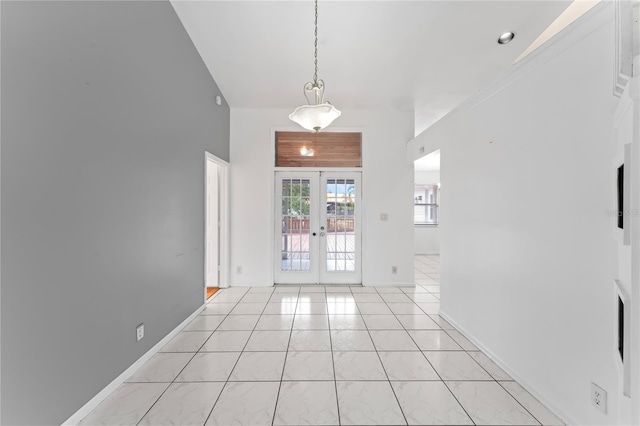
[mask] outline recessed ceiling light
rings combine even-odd
[[[501,35],[500,36],[497,41],[498,41],[499,44],[506,44],[513,40],[514,36],[515,38],[515,33],[511,32],[506,32]]]

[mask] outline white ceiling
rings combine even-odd
[[[388,108],[416,111],[416,130],[423,130],[508,69],[514,61],[572,1],[481,1],[338,1],[320,0],[319,5],[319,77],[326,82],[326,98],[339,109]],[[173,0],[172,4],[199,52],[232,108],[293,108],[305,102],[301,87],[313,77],[313,30],[314,6],[312,0],[272,1],[205,1]],[[509,45],[498,45],[495,40],[505,31],[515,31],[516,37]]]

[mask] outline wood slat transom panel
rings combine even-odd
[[[362,167],[361,148],[362,134],[355,132],[276,132],[276,154],[275,163],[276,167]],[[301,153],[313,151],[313,156],[305,156]]]

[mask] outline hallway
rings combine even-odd
[[[80,423],[84,425],[157,425],[168,424],[191,425],[257,425],[348,424],[415,425],[448,424],[562,425],[561,421],[532,397],[470,342],[439,316],[439,256],[415,256],[416,287],[261,287],[224,289],[215,294],[200,315]]]

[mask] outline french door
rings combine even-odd
[[[280,284],[361,284],[361,225],[360,221],[361,201],[361,172],[276,172],[275,257],[275,283]]]

